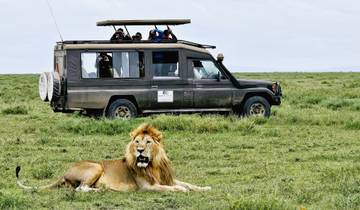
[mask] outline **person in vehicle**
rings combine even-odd
[[[172,40],[177,41],[177,37],[173,33],[171,29],[168,29],[164,31],[163,38],[165,40]]]
[[[124,40],[125,36],[124,30],[121,28],[120,28],[115,31],[115,32],[112,36],[110,40],[113,41]]]
[[[202,79],[204,78],[203,75],[205,71],[205,70],[204,66],[203,66],[201,61],[196,60],[194,61],[193,62],[193,68],[194,78],[197,79]]]
[[[222,76],[217,68],[213,68],[216,67],[208,64],[211,62],[207,61],[196,60],[194,61],[193,62],[193,66],[194,78],[196,79],[221,79]],[[220,75],[220,78],[219,77]]]
[[[141,41],[142,39],[142,34],[139,32],[137,32],[133,37],[132,35],[132,39],[136,41]]]
[[[131,36],[129,35],[131,34],[126,34],[123,40],[133,40]]]
[[[96,64],[99,71],[99,77],[102,78],[111,78],[113,77],[112,64],[112,57],[106,53],[105,52],[101,52],[97,59]]]
[[[155,30],[150,30],[149,33],[148,40],[151,41],[155,40],[156,36],[156,34]]]
[[[149,37],[148,39],[152,41],[159,42],[161,42],[163,38],[164,34],[164,31],[160,30],[156,28],[154,29],[152,29],[149,33]]]

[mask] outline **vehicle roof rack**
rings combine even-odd
[[[216,46],[211,45],[201,44],[193,42],[182,40],[178,40],[178,43],[180,43],[188,45],[197,47],[201,48],[210,49],[216,49]]]
[[[191,20],[189,19],[151,19],[149,20],[108,20],[100,21],[95,24],[98,26],[113,26],[124,25],[129,26],[134,25],[132,26],[147,25],[182,25],[191,23]]]
[[[156,42],[148,40],[134,41],[136,40],[119,40],[115,41],[105,40],[69,40],[65,41],[57,42],[57,44],[133,44],[131,43],[136,44],[142,43],[145,44],[164,44],[168,43],[171,44],[178,43],[196,47],[207,49],[216,49],[216,46],[201,44],[184,40],[177,40],[179,41],[171,40],[163,40],[159,42]]]

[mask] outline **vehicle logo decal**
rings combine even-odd
[[[158,95],[157,93],[158,97],[157,97],[158,99],[158,103],[172,103],[174,99],[174,95],[172,90],[158,90]]]

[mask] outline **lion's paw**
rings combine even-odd
[[[178,186],[174,186],[174,191],[183,192],[189,192],[189,189],[186,188],[182,186],[176,185]]]

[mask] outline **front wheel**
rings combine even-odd
[[[246,100],[246,101],[243,107],[243,115],[248,116],[261,116],[268,117],[270,116],[271,108],[270,104],[269,103],[264,97],[258,96],[253,96]]]
[[[114,101],[113,101],[109,107],[107,113],[107,117],[111,118],[112,119],[122,119],[126,120],[128,119],[135,118],[137,115],[137,110],[135,105],[130,101],[126,99],[118,99]]]

